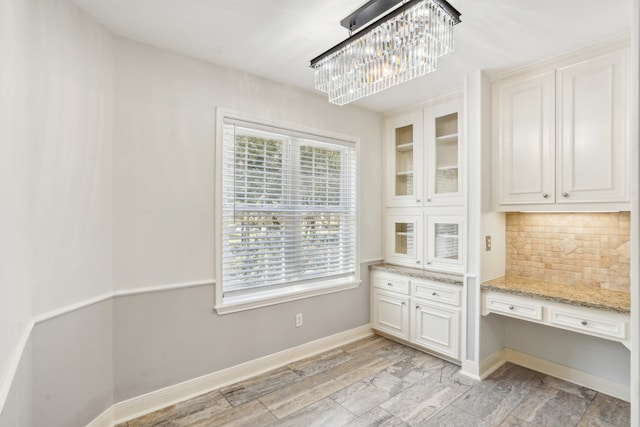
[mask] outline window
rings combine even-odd
[[[222,128],[222,176],[220,206],[221,235],[220,250],[221,258],[218,290],[223,297],[217,300],[217,307],[264,305],[264,299],[284,300],[328,291],[357,283],[356,261],[357,253],[356,212],[356,154],[355,143],[224,117]]]

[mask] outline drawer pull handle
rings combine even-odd
[[[439,294],[436,292],[432,292],[432,296],[436,296]]]
[[[543,198],[547,199],[549,197],[548,193],[544,193],[542,194]]]
[[[388,281],[387,286],[393,287],[393,285],[390,281],[389,283]]]
[[[585,326],[589,323],[585,320],[582,320],[581,323],[584,327]]]
[[[514,306],[513,305],[509,305],[508,308],[510,310],[514,310]]]

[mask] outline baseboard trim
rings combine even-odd
[[[86,426],[89,427],[115,427],[114,416],[114,406],[111,406]]]
[[[503,364],[507,362],[505,356],[504,349],[494,353],[481,361],[479,369],[479,375],[481,379],[484,379],[500,368]]]
[[[504,348],[504,357],[506,361],[549,375],[571,382],[628,402],[630,401],[630,387],[626,385],[598,376],[559,364],[524,353],[508,348]]]
[[[459,372],[460,374],[472,379],[477,380],[481,380],[479,373],[479,365],[478,363],[466,360],[462,360],[461,365],[461,369]]]
[[[549,361],[532,355],[508,348],[504,348],[481,361],[480,366],[480,377],[484,379],[504,364],[508,362],[540,372],[599,392],[628,402],[630,401],[630,387],[626,385],[592,374]]]
[[[359,327],[260,358],[177,384],[117,403],[111,409],[111,424],[94,424],[98,418],[90,426],[95,427],[110,426],[127,421],[153,411],[191,398],[283,366],[298,360],[315,355],[330,349],[370,336],[374,334],[369,324]],[[107,420],[109,415],[106,410],[99,418]]]

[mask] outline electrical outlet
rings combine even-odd
[[[297,313],[295,317],[295,326],[297,327],[301,327],[303,324],[303,317],[302,313]]]
[[[485,250],[487,251],[491,251],[491,236],[489,235],[485,237]]]

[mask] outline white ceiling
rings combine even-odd
[[[367,1],[365,0],[74,0],[79,6],[118,35],[144,43],[168,49],[223,66],[245,71],[258,76],[313,91],[313,72],[309,67],[309,60],[346,38],[349,34],[338,22]],[[464,76],[479,69],[495,72],[551,56],[630,31],[631,0],[448,0],[461,14],[462,23],[455,27],[455,51],[440,59],[436,72],[361,100],[355,104],[377,111],[388,111],[420,102],[432,97],[461,88]]]

